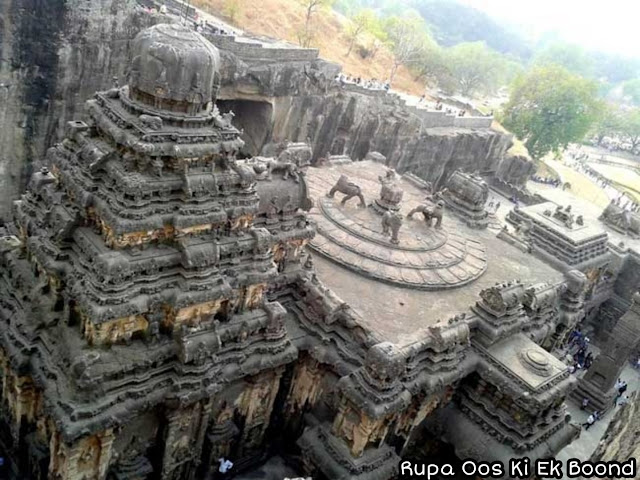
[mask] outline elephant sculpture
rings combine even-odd
[[[299,170],[296,164],[292,162],[284,162],[272,158],[260,157],[254,157],[254,158],[251,164],[255,173],[260,177],[271,182],[273,172],[282,172],[284,181],[292,177],[297,184],[299,181],[298,172]]]
[[[383,234],[386,236],[391,236],[391,243],[398,244],[399,242],[398,236],[399,230],[402,225],[402,215],[396,212],[386,211],[382,217],[382,222]]]
[[[267,179],[270,180],[272,179],[272,172],[277,171],[283,172],[283,179],[286,180],[291,176],[297,184],[299,180],[297,173],[298,173],[298,168],[296,164],[292,162],[287,162],[276,160],[270,160],[267,164]]]
[[[407,218],[412,218],[415,213],[422,213],[427,226],[431,227],[434,219],[436,219],[435,228],[440,229],[442,222],[444,210],[444,201],[440,200],[433,207],[429,205],[425,204],[420,205],[415,208],[408,213]]]
[[[345,175],[341,175],[337,183],[331,189],[327,195],[328,198],[333,198],[336,192],[344,193],[345,195],[340,204],[345,205],[347,201],[356,196],[360,199],[360,207],[365,209],[366,204],[361,188],[357,184],[350,182],[349,178]]]
[[[640,214],[626,210],[618,205],[612,200],[599,217],[600,220],[608,224],[630,236],[636,236],[640,235]]]

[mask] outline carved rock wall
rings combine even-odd
[[[443,180],[456,169],[508,172],[509,181],[520,183],[529,173],[526,168],[511,167],[512,159],[503,155],[511,143],[510,135],[487,128],[474,128],[487,123],[484,118],[434,118],[407,105],[397,96],[350,86],[342,89],[330,82],[341,67],[317,58],[315,50],[261,48],[220,36],[207,37],[222,50],[223,58],[221,99],[237,114],[236,123],[245,130],[249,153],[254,155],[269,141],[305,141],[308,137],[314,143],[314,160],[332,154],[347,154],[357,160],[374,150],[381,152],[399,172],[411,171],[430,181]],[[7,217],[11,203],[25,187],[26,180],[46,149],[62,138],[62,130],[66,121],[82,118],[81,104],[97,90],[108,88],[117,76],[123,84],[129,57],[129,41],[140,30],[154,23],[168,21],[168,17],[148,14],[138,10],[136,0],[97,0],[89,3],[78,0],[54,0],[55,4],[36,0],[0,0],[0,123],[0,218]]]
[[[613,461],[624,462],[631,458],[637,458],[640,454],[640,445],[637,440],[638,432],[640,428],[640,403],[637,393],[631,395],[631,401],[622,407],[618,407],[614,417],[609,426],[603,438],[590,458],[591,461]]]
[[[363,160],[369,151],[378,151],[387,158],[388,165],[393,167],[400,173],[411,172],[431,182],[445,181],[457,169],[486,172],[494,172],[498,170],[504,154],[510,143],[510,136],[490,129],[469,129],[450,127],[426,128],[420,119],[411,115],[402,105],[383,97],[374,97],[332,89],[325,95],[306,95],[273,99],[273,127],[270,140],[277,142],[287,139],[293,141],[304,141],[308,139],[314,145],[314,160],[331,155],[348,154],[353,160]]]
[[[66,121],[82,116],[82,104],[96,92],[112,85],[114,76],[123,80],[129,52],[129,40],[140,30],[154,21],[152,16],[140,13],[135,8],[135,0],[49,0],[0,0],[0,219],[8,217],[11,203],[24,188],[35,163],[40,161],[46,149],[61,138]]]

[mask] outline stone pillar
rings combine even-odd
[[[309,472],[320,470],[326,478],[334,478],[366,479],[373,470],[377,479],[395,478],[400,459],[391,446],[384,442],[392,427],[395,428],[400,414],[411,404],[411,394],[405,389],[400,380],[406,372],[406,358],[392,343],[385,342],[372,346],[367,353],[364,366],[339,381],[337,391],[339,406],[332,425],[323,422],[306,429],[298,441],[305,465]]]
[[[548,351],[564,347],[569,334],[584,317],[584,304],[585,292],[588,284],[588,280],[584,273],[577,270],[570,270],[566,275],[565,288],[561,296],[560,305],[560,314],[554,331],[545,339],[544,346]]]
[[[253,457],[261,453],[264,445],[264,435],[269,425],[275,399],[279,389],[280,381],[284,368],[279,368],[272,371],[258,375],[248,380],[249,386],[240,397],[238,404],[238,410],[244,417],[244,425],[239,442],[238,460],[251,462]]]
[[[54,478],[58,480],[105,480],[107,475],[112,456],[112,445],[115,437],[111,428],[100,433],[79,439],[74,443],[70,445],[64,442],[59,433],[52,435],[50,446],[49,478]]]
[[[198,403],[175,410],[168,415],[168,423],[165,438],[165,448],[162,466],[161,480],[189,480],[193,478],[200,456],[204,435],[210,412],[210,407],[207,400],[206,404]]]
[[[579,382],[578,387],[574,393],[574,397],[579,401],[586,397],[590,400],[589,407],[594,410],[607,410],[613,406],[613,402],[616,395],[615,384],[631,354],[640,342],[640,293],[636,293],[633,297],[632,303],[629,309],[620,319],[602,346],[601,353],[597,356],[592,365],[585,375]]]
[[[239,431],[233,420],[233,408],[225,404],[224,408],[218,413],[209,429],[204,443],[203,460],[204,464],[202,470],[210,475],[214,475],[219,465],[218,459],[222,457],[226,458],[230,458],[233,443],[239,432]]]

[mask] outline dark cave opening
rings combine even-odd
[[[238,100],[218,100],[217,105],[222,114],[232,110],[235,115],[233,121],[233,125],[243,132],[242,138],[245,144],[240,154],[246,156],[252,156],[259,155],[264,145],[270,141],[273,124],[273,106],[270,102],[236,99]]]

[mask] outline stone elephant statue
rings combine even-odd
[[[386,236],[391,236],[391,243],[397,244],[399,243],[398,234],[403,222],[402,215],[396,212],[386,211],[382,217],[382,222],[383,234]]]
[[[354,183],[350,182],[349,178],[345,175],[341,175],[337,183],[331,189],[326,196],[332,199],[337,191],[346,195],[342,200],[341,203],[343,206],[347,201],[356,196],[360,199],[360,207],[365,209],[366,205],[364,197],[362,194],[361,187]]]
[[[431,227],[434,219],[436,220],[435,228],[440,229],[442,224],[444,209],[444,201],[439,200],[434,207],[426,204],[420,205],[415,208],[408,213],[407,218],[413,218],[414,213],[422,213],[427,226]]]

